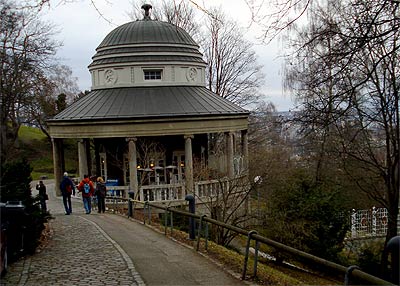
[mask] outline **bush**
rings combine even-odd
[[[330,186],[326,184],[314,182],[307,174],[301,171],[297,171],[294,175],[287,179],[286,183],[274,191],[269,201],[270,205],[266,215],[265,224],[265,228],[261,231],[264,235],[282,243],[326,259],[336,261],[338,260],[338,253],[343,249],[343,241],[348,227],[346,218],[341,215],[344,211],[341,201],[340,190],[335,186]]]
[[[8,201],[21,201],[25,208],[23,213],[7,218],[8,222],[8,251],[10,262],[25,254],[30,254],[34,253],[38,244],[41,233],[44,228],[44,224],[47,219],[47,214],[41,213],[40,207],[36,198],[33,198],[30,186],[31,180],[31,173],[32,169],[26,159],[9,163],[5,163],[2,167],[1,182],[0,180],[1,188],[0,200],[4,203]]]
[[[382,277],[381,257],[384,250],[384,239],[375,238],[377,239],[373,239],[357,240],[349,241],[347,246],[345,248],[340,254],[343,265],[355,265],[359,266],[362,270],[370,274],[375,276]]]

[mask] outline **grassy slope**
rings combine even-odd
[[[41,177],[39,176],[46,176],[49,178],[54,178],[53,168],[52,147],[50,142],[43,132],[37,128],[25,126],[21,126],[19,134],[20,157],[25,157],[33,168],[32,177],[35,181]],[[68,171],[72,174],[76,172],[77,164],[77,152],[74,148],[73,142],[66,141],[65,147],[66,169]]]
[[[277,265],[272,262],[260,259],[258,265],[257,278],[252,277],[254,262],[254,258],[252,254],[248,261],[246,280],[252,284],[252,281],[256,285],[274,285],[278,286],[299,285],[340,285],[342,281],[336,281],[331,278],[323,277],[315,273],[309,273],[292,268]],[[240,277],[243,270],[244,257],[235,250],[229,249],[209,241],[208,244],[208,250],[205,250],[205,242],[202,238],[199,251],[216,262],[224,268],[233,272]],[[197,240],[195,241],[188,239],[188,234],[178,230],[174,230],[173,235],[168,229],[167,235],[175,240],[194,248],[196,248]],[[165,229],[159,224],[154,224],[152,223],[151,228],[164,234]]]

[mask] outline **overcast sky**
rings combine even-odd
[[[91,62],[91,57],[95,54],[95,50],[106,35],[116,27],[130,21],[127,12],[131,10],[130,0],[96,0],[95,2],[98,9],[107,20],[112,22],[112,25],[104,19],[100,15],[92,5],[90,0],[78,0],[65,4],[59,4],[60,0],[51,0],[51,4],[50,9],[45,9],[45,18],[55,24],[57,30],[60,32],[57,37],[63,44],[58,53],[58,57],[62,63],[71,67],[74,76],[78,78],[78,85],[81,90],[90,90],[91,84],[90,74],[87,67]],[[284,96],[282,89],[282,69],[281,62],[279,58],[279,46],[277,42],[266,45],[257,44],[255,37],[257,34],[256,26],[252,25],[246,34],[249,40],[256,44],[254,48],[259,58],[259,63],[264,66],[263,72],[266,78],[266,82],[263,91],[266,96],[266,101],[272,101],[279,111],[286,111],[294,107],[289,96]],[[227,15],[240,22],[244,27],[248,27],[250,17],[249,11],[243,0],[219,0]],[[205,6],[217,4],[216,0],[200,2]],[[147,2],[154,5],[152,1]]]

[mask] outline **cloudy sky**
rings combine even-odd
[[[94,8],[90,0],[77,0],[73,1],[57,0],[51,0],[51,4],[49,9],[45,9],[45,19],[54,23],[59,33],[57,37],[63,44],[58,53],[58,57],[62,63],[71,67],[74,76],[78,78],[78,85],[81,90],[90,90],[91,82],[90,75],[87,67],[91,62],[91,58],[95,53],[96,48],[107,34],[116,27],[130,21],[128,13],[131,9],[131,0],[95,0],[96,8]],[[204,7],[210,7],[219,3],[229,16],[239,21],[241,25],[247,29],[246,35],[248,39],[255,43],[254,48],[259,58],[259,63],[264,66],[263,72],[266,78],[266,81],[263,92],[266,96],[266,101],[272,101],[279,111],[286,111],[294,107],[289,96],[284,96],[282,89],[282,81],[281,77],[282,71],[281,61],[279,57],[279,45],[277,41],[267,45],[258,44],[256,38],[258,31],[254,24],[249,27],[250,12],[243,0],[206,0],[200,3]],[[154,5],[151,0],[147,2]]]

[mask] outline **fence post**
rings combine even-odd
[[[247,242],[246,247],[245,257],[244,261],[244,265],[242,275],[242,280],[245,280],[246,277],[247,267],[249,252],[251,237],[252,235],[257,233],[257,231],[253,230],[251,230],[248,234]]]
[[[129,195],[128,198],[128,217],[133,217],[132,199],[134,198],[134,193],[133,191],[129,191],[128,194]]]
[[[167,235],[168,219],[168,217],[169,207],[166,207],[164,216],[165,216],[164,222],[165,226],[165,235]]]
[[[193,214],[195,213],[195,199],[193,195],[191,194],[189,194],[185,196],[185,201],[186,199],[189,203],[189,212]],[[195,238],[195,219],[192,217],[190,217],[189,220],[189,239],[194,240]]]
[[[200,240],[201,236],[202,224],[204,217],[206,217],[206,215],[202,215],[200,218],[200,220],[198,228],[198,235],[197,244],[196,251],[199,251]]]
[[[351,265],[353,266],[349,266],[346,270],[345,277],[344,285],[347,286],[350,284],[350,278],[352,271],[356,269],[361,269],[357,266],[355,265]]]
[[[352,238],[356,238],[357,234],[356,225],[356,210],[354,209],[352,209],[351,220],[351,236]]]
[[[377,227],[377,211],[375,206],[373,206],[372,209],[372,236],[375,237],[376,237],[377,231],[376,233]]]
[[[257,272],[258,256],[259,246],[259,242],[260,241],[256,240],[255,250],[254,265],[254,269],[253,274],[255,278],[257,276]]]
[[[173,235],[173,213],[171,210],[170,215],[170,226],[171,238]]]
[[[208,224],[206,221],[205,230],[205,250],[208,250],[208,235],[209,237],[208,232]]]
[[[146,208],[148,208],[148,204],[149,204],[147,200],[144,204],[143,211],[143,224],[146,224],[146,220],[145,222],[146,216]]]
[[[148,204],[148,224],[151,225],[151,206],[152,205]]]

